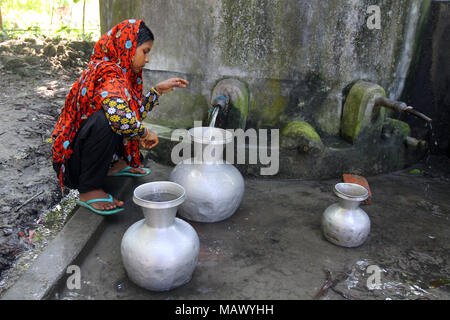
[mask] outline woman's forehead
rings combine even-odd
[[[152,48],[153,42],[154,41],[151,40],[147,41],[143,43],[138,47],[141,47],[143,49],[148,49],[146,48],[150,49]]]

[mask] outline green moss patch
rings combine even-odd
[[[307,152],[311,150],[319,150],[323,148],[323,144],[319,135],[316,131],[311,125],[304,121],[292,121],[285,126],[281,131],[281,147],[288,149],[293,149],[297,148],[300,152]]]
[[[287,97],[281,95],[280,81],[275,80],[268,80],[264,85],[259,91],[258,93],[254,95],[254,99],[251,103],[251,109],[255,116],[258,120],[258,127],[279,127],[280,123],[280,118],[283,113],[288,105],[289,101]]]
[[[392,134],[404,136],[405,137],[410,136],[411,132],[411,129],[408,123],[404,122],[400,120],[390,118],[386,118],[385,120],[384,127],[385,130],[389,130]]]
[[[379,96],[386,96],[384,89],[376,84],[362,81],[356,83],[352,88],[349,93],[346,100],[343,111],[343,115],[341,125],[341,136],[346,140],[353,143],[359,138],[359,136],[364,134],[364,130],[368,134],[374,131],[381,131],[384,118],[384,108],[379,108],[376,110],[369,110],[367,109],[373,107],[374,100]]]

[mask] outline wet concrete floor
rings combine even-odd
[[[313,299],[326,280],[326,270],[330,271],[334,277],[345,270],[350,271],[350,275],[335,288],[353,298],[369,299],[450,299],[450,286],[436,281],[450,278],[450,180],[409,173],[411,168],[399,172],[371,177],[367,177],[373,196],[373,204],[361,206],[371,218],[371,231],[366,242],[358,248],[343,248],[330,243],[322,236],[320,222],[323,211],[339,199],[331,192],[339,179],[320,181],[261,180],[247,179],[244,197],[240,207],[233,216],[224,221],[211,224],[189,222],[199,234],[201,246],[198,264],[192,279],[188,284],[167,292],[150,292],[135,285],[128,278],[121,262],[120,245],[122,237],[128,227],[143,217],[141,211],[131,200],[133,187],[129,189],[126,199],[126,210],[117,216],[107,218],[107,226],[92,249],[81,263],[81,289],[68,290],[65,286],[53,295],[53,299],[273,299]],[[167,179],[172,168],[151,162],[152,173],[148,177],[135,179],[135,186],[147,182]],[[320,299],[345,299],[342,294],[329,290]],[[372,265],[381,270],[379,282],[375,282],[372,271],[366,269]],[[379,284],[378,289],[368,290],[368,284]]]

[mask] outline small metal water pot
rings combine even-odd
[[[191,225],[175,216],[178,208],[185,201],[185,191],[183,187],[175,183],[167,181],[159,181],[142,184],[134,190],[133,201],[142,208],[145,218],[131,225],[123,236],[121,244],[121,252],[123,264],[130,279],[139,286],[154,291],[166,291],[182,285],[190,281],[197,263],[200,245],[198,235]],[[149,195],[162,195],[161,194],[172,195],[173,200],[163,201],[149,201]]]
[[[329,241],[337,245],[345,247],[357,247],[364,243],[370,231],[370,220],[367,214],[359,207],[361,202],[368,198],[368,190],[359,184],[347,183],[337,183],[334,188],[334,193],[340,198],[339,202],[328,207],[324,212],[322,218],[322,230],[325,238]]]

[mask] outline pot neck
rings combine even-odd
[[[194,158],[196,163],[214,163],[223,162],[223,158],[224,144],[202,144],[194,141]]]
[[[150,227],[155,228],[165,228],[169,227],[174,224],[175,220],[176,213],[179,206],[175,206],[175,207],[163,209],[156,209],[146,208],[142,207],[143,213],[145,217],[145,224]]]
[[[349,200],[340,198],[339,201],[340,206],[348,210],[353,210],[357,209],[360,205],[361,201],[353,200]]]

